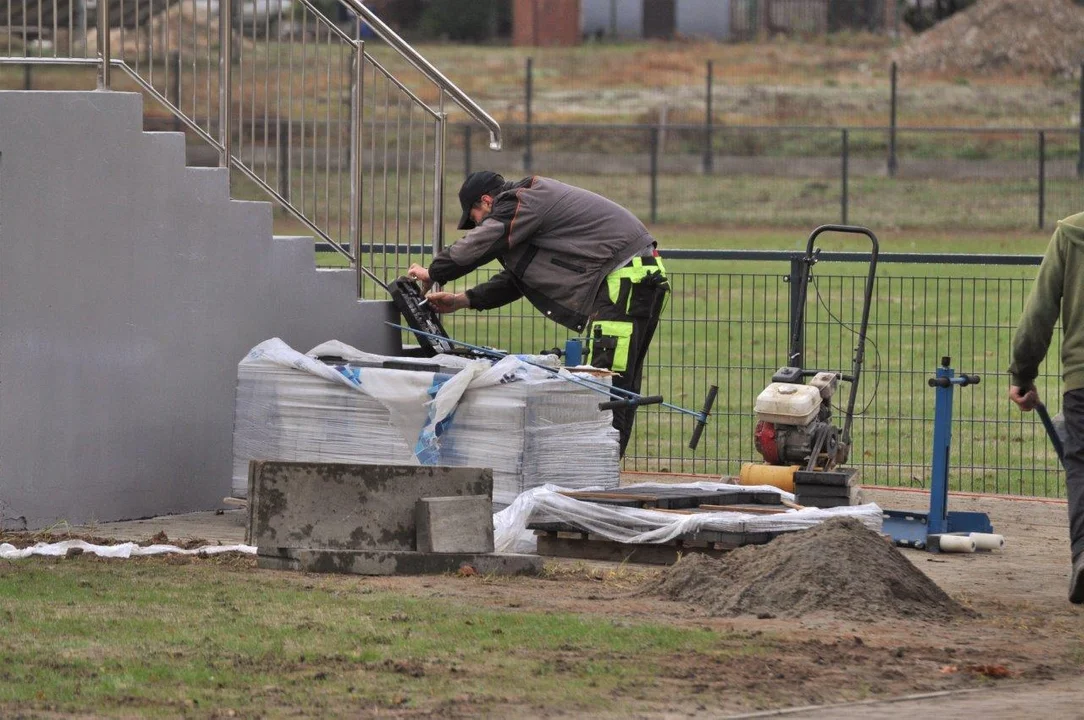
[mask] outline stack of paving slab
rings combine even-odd
[[[467,389],[435,444],[436,452],[421,463],[415,453],[417,439],[407,440],[391,409],[356,387],[333,382],[305,370],[280,364],[243,362],[239,365],[234,434],[233,497],[243,498],[247,495],[250,460],[358,463],[492,468],[493,474],[493,503],[496,510],[507,506],[524,490],[549,483],[571,488],[595,487],[614,488],[619,482],[618,436],[611,423],[611,414],[597,409],[606,396],[550,375],[536,381],[519,381]],[[383,373],[433,372],[434,363],[421,363],[415,358],[386,358]],[[338,363],[338,372],[364,371],[366,363]],[[456,367],[440,367],[440,374],[456,374]]]
[[[858,474],[857,468],[841,468],[830,471],[796,471],[794,475],[794,485],[795,501],[801,506],[820,508],[831,508],[844,506],[859,505],[862,501],[860,489],[857,484]]]

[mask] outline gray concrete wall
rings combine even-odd
[[[184,138],[172,133],[142,133],[139,95],[107,92],[0,92],[0,523],[5,527],[39,527],[57,521],[112,520],[214,508],[231,492],[232,432],[237,363],[253,345],[276,335],[302,352],[333,337],[371,352],[396,352],[399,337],[381,322],[395,317],[388,302],[358,303],[353,271],[316,271],[311,238],[273,238],[270,204],[230,201],[224,170],[184,167]]]

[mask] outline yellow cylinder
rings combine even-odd
[[[799,465],[783,466],[747,463],[742,465],[739,476],[739,484],[744,486],[759,485],[766,485],[775,487],[788,492],[794,492],[794,473],[799,469]]]

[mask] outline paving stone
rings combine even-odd
[[[417,550],[421,552],[448,553],[489,553],[494,551],[494,534],[491,498],[484,496],[446,497],[423,498],[417,501],[416,512]]]

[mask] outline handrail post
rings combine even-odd
[[[352,62],[351,120],[350,127],[350,205],[349,228],[352,258],[356,272],[357,294],[359,300],[363,295],[363,280],[361,244],[362,238],[361,200],[364,180],[361,133],[363,126],[364,98],[364,41],[355,41]]]
[[[225,167],[229,174],[231,166],[231,114],[230,110],[232,103],[232,18],[232,0],[220,0],[219,5],[219,121],[220,167]]]
[[[447,113],[445,109],[446,92],[442,89],[440,93],[438,117],[436,121],[435,134],[436,155],[435,159],[434,176],[435,192],[434,207],[433,254],[435,255],[444,249],[444,157],[446,141]]]
[[[97,86],[99,90],[111,88],[111,55],[109,17],[109,0],[99,0],[96,12],[96,29],[101,63],[98,70]]]

